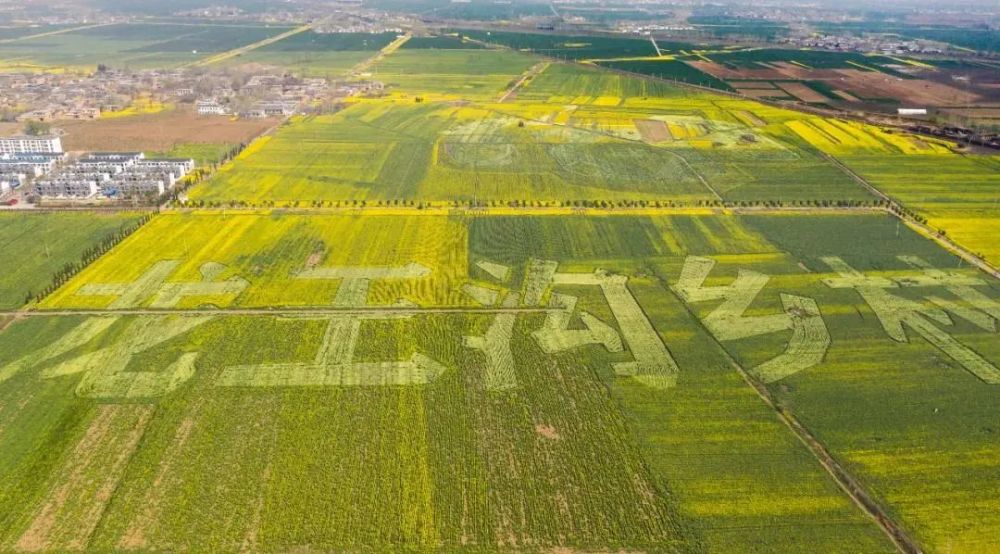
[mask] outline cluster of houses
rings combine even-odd
[[[84,155],[61,167],[55,172],[35,182],[35,192],[40,196],[53,198],[89,198],[99,195],[106,198],[125,198],[159,196],[173,187],[177,181],[194,168],[194,161],[190,159],[158,158],[146,158],[142,152],[103,152]]]
[[[190,159],[160,158],[146,158],[142,152],[108,152],[87,154],[72,160],[63,150],[59,137],[51,136],[40,137],[20,136],[0,138],[0,196],[32,182],[35,194],[44,198],[86,199],[98,196],[106,198],[125,198],[159,196],[173,187],[177,181],[194,169],[194,161]]]
[[[85,119],[97,119],[104,112],[121,110],[129,105],[137,95],[147,95],[157,99],[165,99],[176,94],[176,90],[194,91],[191,87],[196,77],[177,70],[160,70],[130,71],[103,69],[88,75],[80,75],[68,73],[0,73],[0,89],[5,92],[0,97],[0,111],[19,121],[43,121]]]
[[[314,101],[324,99],[340,98],[381,91],[383,87],[383,83],[372,81],[364,81],[336,82],[331,85],[325,78],[299,78],[288,75],[263,74],[250,77],[239,89],[228,88],[216,89],[211,96],[198,99],[194,105],[199,115],[237,116],[250,119],[273,117],[284,117],[293,115]]]
[[[245,83],[238,87],[215,88],[211,97],[196,100],[196,112],[201,115],[236,115],[246,118],[281,117],[294,114],[302,106],[312,101],[325,97],[329,92],[329,82],[322,78],[301,78],[268,74],[251,76]]]
[[[303,105],[327,96],[330,92],[328,80],[320,78],[299,78],[267,74],[249,76],[224,71],[156,70],[128,71],[103,67],[89,75],[42,73],[0,73],[0,117],[19,121],[43,121],[97,119],[104,112],[121,110],[127,107],[139,96],[162,102],[189,102],[200,98],[195,107],[200,114],[237,115],[256,118],[290,115]]]
[[[849,51],[867,53],[880,53],[888,55],[919,54],[939,54],[943,53],[943,48],[929,41],[917,40],[905,40],[894,37],[839,35],[813,35],[802,37],[788,37],[779,42],[802,48],[810,48],[835,51]]]
[[[254,103],[247,108],[240,110],[233,104],[214,99],[201,99],[196,102],[196,110],[199,115],[219,115],[226,116],[237,115],[242,118],[253,119],[294,115],[299,107],[299,102],[287,100],[259,101]]]

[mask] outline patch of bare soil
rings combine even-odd
[[[645,141],[652,143],[667,141],[673,139],[665,122],[657,120],[641,119],[636,119],[634,123],[640,134]]]
[[[553,440],[557,440],[561,439],[561,435],[557,432],[555,428],[549,425],[543,424],[536,424],[535,429],[536,433],[548,439]]]
[[[62,138],[64,150],[71,151],[167,151],[177,144],[189,143],[236,144],[246,142],[275,125],[278,120],[274,119],[233,120],[220,116],[198,116],[190,106],[182,106],[176,109],[154,114],[108,119],[57,122],[53,126],[66,132]]]
[[[312,253],[307,260],[305,266],[307,269],[311,269],[317,266],[323,259],[323,251],[318,251]]]
[[[781,82],[776,85],[786,92],[800,100],[807,103],[822,103],[827,101],[827,98],[803,83],[793,82]]]
[[[843,78],[837,84],[839,88],[861,98],[895,98],[905,105],[920,106],[941,106],[973,104],[981,99],[978,94],[960,89],[949,85],[921,79],[902,79],[876,72],[847,69],[836,70]]]

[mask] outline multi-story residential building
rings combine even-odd
[[[75,178],[71,176],[61,176],[55,178],[39,180],[35,182],[35,190],[37,194],[44,197],[67,198],[90,198],[97,194],[98,190],[97,182],[93,180],[81,179]]]
[[[140,168],[167,170],[182,176],[194,169],[194,160],[181,158],[152,158],[148,159],[142,159],[136,163]]]
[[[89,197],[97,194],[109,198],[128,198],[140,196],[159,196],[174,186],[178,180],[194,168],[194,161],[190,159],[169,158],[163,159],[146,159],[142,152],[108,152],[90,154],[80,158],[74,163],[63,167],[58,176],[45,180],[37,190],[40,195],[54,197]],[[93,193],[84,183],[93,183],[96,187]]]
[[[46,153],[59,153],[63,152],[60,137],[51,135],[39,136],[34,136],[23,135],[0,138],[0,154]]]

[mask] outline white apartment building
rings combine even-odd
[[[0,137],[0,154],[50,153],[63,153],[60,136],[25,136]]]
[[[38,194],[44,197],[70,198],[88,198],[97,194],[98,190],[97,181],[82,179],[77,179],[70,177],[58,177],[58,178],[36,181],[35,185],[35,189]]]

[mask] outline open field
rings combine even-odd
[[[478,41],[506,46],[512,49],[530,51],[555,58],[576,60],[581,59],[612,58],[643,56],[656,56],[657,53],[649,39],[609,37],[605,36],[583,36],[555,35],[539,33],[524,33],[496,31],[460,30],[458,34]]]
[[[277,123],[275,119],[255,120],[231,120],[225,117],[198,116],[190,106],[186,106],[153,114],[88,121],[63,121],[54,125],[66,131],[62,139],[65,150],[127,151],[140,150],[155,152],[165,152],[183,145],[199,144],[210,145],[232,145],[246,142]]]
[[[391,90],[417,95],[424,94],[438,94],[456,98],[478,99],[495,97],[520,75],[537,61],[529,56],[513,52],[485,50],[426,50],[401,48],[385,58],[371,69],[371,78],[380,80]]]
[[[155,23],[97,26],[54,35],[42,36],[0,44],[0,63],[32,64],[37,67],[90,70],[101,64],[122,67],[146,68],[151,67],[170,67],[194,62],[213,54],[238,48],[287,31],[289,27],[238,25],[188,25]]]
[[[613,106],[618,104],[622,99],[632,97],[674,97],[682,94],[676,88],[653,81],[640,79],[584,67],[565,64],[551,64],[520,91],[518,95],[519,99],[529,101],[574,104],[586,103],[605,98],[615,98]]]
[[[734,90],[727,83],[678,60],[666,60],[609,61],[600,63],[600,65],[614,69],[647,75],[662,79],[672,80],[695,85],[729,91]]]
[[[6,26],[0,27],[0,40],[9,41],[20,39],[30,36],[62,31],[74,27],[74,25],[68,24],[52,24],[48,25],[24,25]]]
[[[1000,244],[996,239],[1000,214],[997,199],[1000,194],[1000,164],[995,156],[960,155],[948,152],[937,152],[907,155],[877,156],[855,151],[837,156],[846,164],[884,192],[925,216],[932,225],[943,230],[953,239],[973,252],[980,254],[995,265],[1000,261]]]
[[[284,550],[306,543],[332,549],[433,548],[475,551],[564,548],[672,551],[892,551],[891,544],[732,367],[734,362],[765,383],[789,415],[799,419],[918,542],[930,550],[986,548],[997,531],[987,463],[1000,454],[986,436],[996,411],[1000,356],[989,320],[1000,295],[987,280],[888,216],[431,216],[230,214],[161,214],[46,300],[39,309],[147,307],[166,311],[141,315],[31,317],[0,332],[0,542],[8,548],[191,548]],[[169,309],[273,307],[273,315],[241,315],[232,311],[170,316]],[[896,288],[865,288],[843,269],[847,266]],[[283,313],[294,306],[326,306],[341,313]],[[896,336],[891,317],[900,317],[908,332]],[[956,314],[945,322],[933,309]]]
[[[824,201],[869,200],[873,197],[790,127],[802,115],[745,101],[724,99],[655,82],[584,68],[554,64],[545,67],[500,104],[485,99],[473,104],[395,96],[358,102],[335,115],[298,119],[265,142],[253,147],[216,177],[191,191],[193,201],[265,203],[385,201],[592,202],[628,200],[696,202],[705,201]]]
[[[467,40],[456,34],[454,35],[448,35],[421,37],[414,37],[403,44],[402,49],[441,49],[445,50],[462,49],[480,49],[487,48],[483,44]]]
[[[334,79],[345,76],[354,66],[373,56],[372,51],[263,51],[259,49],[228,60],[224,63],[238,66],[242,69],[275,67],[290,71],[297,75],[304,77],[319,77]]]
[[[812,146],[836,158],[882,192],[926,218],[929,223],[974,253],[995,264],[1000,257],[995,236],[998,214],[997,196],[1000,192],[1000,180],[996,177],[1000,166],[996,156],[956,153],[948,143],[930,138],[912,136],[858,123],[824,118],[811,117],[787,121],[784,126]]]
[[[268,141],[254,146],[210,181],[192,190],[192,201],[308,202],[320,199],[329,202],[473,199],[501,202],[536,200],[554,201],[614,198],[644,198],[711,199],[711,194],[682,159],[642,143],[626,143],[572,128],[519,124],[519,119],[489,110],[430,103],[360,103],[333,116],[323,116],[294,122]]]
[[[323,77],[334,79],[345,74],[356,65],[369,58],[396,38],[395,33],[332,33],[322,34],[311,31],[305,31],[226,60],[223,65],[258,66],[276,66],[306,77]]]
[[[0,308],[12,308],[22,305],[30,293],[35,294],[40,292],[52,282],[53,276],[67,265],[79,263],[85,252],[120,230],[124,226],[137,218],[136,214],[46,213],[42,214],[22,213],[0,213],[0,257],[3,261],[4,271],[0,272]]]
[[[915,96],[941,92],[872,67],[886,60],[764,50],[713,52],[682,44],[643,40],[477,31],[431,38],[304,31],[219,64],[261,64],[309,74],[385,82],[384,94],[346,98],[328,112],[294,116],[285,123],[196,116],[186,107],[95,121],[61,123],[66,150],[136,150],[213,164],[244,142],[248,147],[153,215],[88,211],[0,214],[0,551],[497,552],[801,553],[993,552],[999,535],[1000,282],[919,232],[921,216],[962,245],[996,263],[1000,157],[973,155],[944,142],[608,70],[602,62],[566,63],[519,51],[481,47],[480,40],[580,60],[625,56],[612,67],[696,78],[695,65],[727,72],[739,90],[821,104],[858,91],[816,84],[817,71],[847,79],[852,72],[915,85]],[[0,44],[0,64],[5,46],[52,39],[55,64],[69,44],[120,60],[184,63],[186,44],[207,56],[262,39],[261,26],[218,27],[147,24],[108,26]],[[548,14],[573,7],[420,0],[427,13]],[[919,217],[890,215],[882,192]],[[136,221],[143,225],[112,245],[105,238]],[[794,77],[753,79],[757,70]]]

